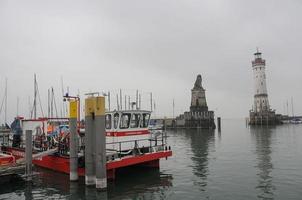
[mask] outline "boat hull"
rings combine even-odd
[[[126,156],[120,159],[117,159],[112,161],[108,161],[106,165],[107,169],[107,179],[114,179],[116,170],[124,167],[135,166],[153,167],[158,168],[159,166],[159,160],[162,158],[167,158],[173,155],[171,150],[167,150],[165,151],[160,151],[151,153],[147,153],[142,155],[136,155]],[[46,155],[48,156],[41,157],[33,160],[33,164],[37,166],[45,168],[62,173],[69,174],[70,167],[69,160],[69,156],[53,155]],[[6,147],[5,150],[12,153],[17,159],[24,158],[24,149],[19,149],[10,147]],[[85,167],[78,167],[78,176],[85,176]]]

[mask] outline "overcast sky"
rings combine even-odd
[[[175,114],[189,110],[191,90],[197,75],[201,73],[209,108],[224,118],[238,118],[247,117],[253,102],[253,81],[251,61],[258,46],[267,64],[266,72],[269,99],[271,107],[279,113],[287,112],[284,105],[288,99],[291,114],[291,97],[293,97],[295,114],[302,114],[302,54],[302,11],[302,1],[283,1],[201,0],[117,0],[104,1],[48,0],[24,1],[0,0],[0,104],[3,99],[6,76],[8,80],[8,117],[10,121],[17,113],[17,96],[20,100],[19,114],[28,116],[29,111],[28,98],[33,96],[33,73],[37,74],[41,98],[45,114],[47,110],[47,89],[54,86],[58,105],[61,101],[61,76],[64,81],[64,87],[69,87],[72,94],[100,91],[117,91],[121,88],[127,94],[134,94],[136,89],[140,90],[145,98],[142,105],[149,105],[148,95],[152,91],[156,104],[156,116],[172,116],[172,100],[175,99]],[[116,99],[112,97],[112,104],[115,105]],[[0,118],[0,124],[3,120],[3,111]]]

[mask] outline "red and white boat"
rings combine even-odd
[[[159,167],[159,160],[173,155],[170,146],[167,146],[166,139],[167,138],[164,132],[153,134],[148,128],[151,112],[142,110],[124,110],[122,111],[114,111],[106,113],[105,119],[106,137],[107,171],[107,178],[115,178],[115,172],[121,168],[131,166],[136,166]],[[2,146],[2,151],[8,152],[17,159],[23,158],[25,153],[24,140],[25,130],[33,130],[34,144],[34,150],[33,154],[45,152],[44,156],[40,156],[32,161],[35,165],[60,172],[69,174],[69,138],[68,119],[57,119],[39,118],[41,119],[28,120],[20,119],[23,132],[19,145],[13,142],[15,147],[11,145],[6,146]],[[79,158],[78,169],[79,176],[85,176],[84,139],[85,135],[84,126],[81,130],[79,124],[79,150],[78,154]],[[57,148],[59,152],[50,155],[46,152],[50,152]]]

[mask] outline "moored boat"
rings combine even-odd
[[[290,123],[293,124],[301,124],[302,122],[302,120],[298,118],[294,118],[290,120]]]
[[[167,144],[166,136],[163,132],[155,137],[148,128],[151,112],[142,110],[121,110],[106,113],[105,118],[106,138],[107,178],[115,178],[115,171],[123,167],[136,165],[150,167],[159,167],[159,160],[162,158],[167,158],[172,155],[171,149]],[[69,173],[69,136],[68,119],[64,118],[58,119],[41,118],[32,120],[20,119],[19,118],[23,132],[18,141],[13,141],[14,146],[11,145],[3,146],[2,149],[12,154],[16,159],[20,159],[24,157],[25,150],[24,145],[24,135],[25,130],[33,130],[33,146],[34,154],[51,150],[57,148],[58,150],[55,154],[42,156],[33,160],[33,163],[38,166],[65,173]],[[78,136],[79,140],[78,163],[78,172],[80,176],[85,176],[85,146],[84,142],[85,132],[85,124],[79,124],[78,128],[79,132]]]

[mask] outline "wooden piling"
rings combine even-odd
[[[93,134],[95,133],[94,128],[94,122],[93,124],[95,112],[94,109],[95,97],[89,97],[85,99],[85,184],[88,185],[94,185],[95,183],[95,154],[94,156],[95,143],[94,141],[95,137]]]
[[[69,119],[70,137],[70,181],[77,181],[78,179],[78,142],[77,125],[78,101],[71,101],[70,104],[70,111],[69,109],[70,115]]]
[[[220,133],[221,129],[221,117],[217,117],[217,122],[218,130]]]
[[[25,169],[26,179],[27,181],[31,181],[32,179],[32,130],[26,130],[25,135],[26,133],[26,144],[25,153],[26,165]]]
[[[96,150],[95,155],[96,182],[96,188],[101,190],[105,190],[107,187],[107,176],[106,171],[107,173],[106,164],[106,146],[105,125],[105,98],[103,97],[96,97],[95,118],[94,125],[95,123],[95,144]]]

